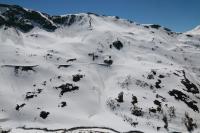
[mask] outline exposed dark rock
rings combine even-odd
[[[190,99],[189,96],[188,96],[182,92],[178,90],[177,90],[173,89],[175,90],[169,91],[169,95],[172,96],[174,96],[175,99],[183,101],[184,103],[194,111],[200,112],[199,111],[199,110],[196,104],[197,104],[197,102],[193,100]]]
[[[10,133],[11,131],[11,129],[2,129],[0,126],[0,129],[1,133]]]
[[[63,67],[66,68],[70,67],[72,65],[59,65],[58,68],[59,69]]]
[[[151,72],[155,75],[156,75],[156,71],[155,70],[151,70]]]
[[[41,111],[40,113],[40,117],[44,119],[46,119],[50,113],[45,111]]]
[[[173,74],[179,77],[180,77],[180,75],[174,72]]]
[[[118,96],[117,100],[116,98],[117,102],[121,103],[124,102],[123,98],[123,94],[125,93],[121,92],[118,94]]]
[[[188,37],[194,37],[192,35],[188,34],[185,35]]]
[[[4,21],[5,22],[1,21],[1,25],[5,25],[9,27],[12,27],[17,28],[23,31],[24,32],[28,32],[33,29],[35,25],[37,25],[42,28],[48,31],[54,31],[57,27],[53,24],[47,19],[44,17],[38,12],[29,10],[25,10],[25,9],[19,6],[13,5],[9,5],[1,4],[0,6],[6,7],[9,9],[7,10],[1,14],[1,15],[5,17]],[[43,14],[43,15],[49,17],[45,14]]]
[[[152,74],[148,74],[147,79],[154,79],[154,75]]]
[[[137,122],[132,122],[131,125],[135,127],[140,123]]]
[[[67,106],[67,103],[65,101],[61,102],[58,106],[59,107],[63,107]]]
[[[143,88],[149,86],[150,86],[147,82],[139,80],[136,80],[135,84],[138,86],[139,86]]]
[[[24,103],[20,105],[16,104],[18,105],[14,108],[18,111],[27,104]]]
[[[92,57],[93,62],[96,58],[97,60],[99,56],[94,53],[89,53],[88,56]]]
[[[52,59],[53,58],[53,54],[47,53],[45,57],[47,60],[47,58]]]
[[[164,30],[168,32],[172,32],[171,29],[164,27],[163,28]]]
[[[109,66],[111,66],[113,64],[113,60],[110,59],[106,60],[108,59],[104,60],[104,63]]]
[[[185,113],[185,116],[184,123],[188,131],[191,132],[196,128],[197,128],[197,124],[195,122],[194,124],[193,118],[189,117],[188,113]]]
[[[154,100],[154,104],[160,106],[161,106],[161,102],[157,100]]]
[[[152,90],[155,88],[153,87],[155,86],[151,85],[148,87]]]
[[[1,16],[0,17],[0,26],[2,26],[5,22],[4,18]]]
[[[161,102],[157,100],[154,100],[154,104],[157,105],[157,111],[159,111],[159,113],[162,109]]]
[[[33,34],[29,35],[32,37],[36,37],[37,39],[38,35],[39,34]]]
[[[165,76],[164,75],[160,75],[157,77],[161,78],[165,78]]]
[[[34,93],[36,92],[27,92],[25,98],[27,100],[31,99],[32,98],[36,97],[38,96]]]
[[[75,58],[71,59],[68,59],[67,62],[72,62],[78,60]]]
[[[82,25],[85,22],[84,17],[84,15],[74,15],[56,16],[51,16],[45,13],[41,13],[36,11],[28,10],[16,5],[12,5],[0,4],[0,7],[5,7],[8,9],[0,15],[0,26],[4,25],[9,27],[13,27],[18,29],[24,32],[28,32],[32,30],[34,27],[38,27],[50,32],[54,31],[58,28],[62,26],[70,26],[78,22],[82,22],[78,24]],[[88,13],[90,28],[91,26],[91,14],[96,16],[100,16],[99,15],[92,13]],[[127,19],[128,22],[133,23],[132,21],[128,20]],[[117,17],[116,17],[117,19],[119,18]]]
[[[166,102],[166,98],[165,98],[162,96],[158,94],[156,94],[156,98],[160,98],[163,102]]]
[[[27,100],[31,99],[35,97],[38,97],[36,96],[42,92],[42,89],[38,89],[35,91],[31,92],[27,92],[25,98]]]
[[[15,75],[18,75],[19,71],[27,71],[25,72],[30,71],[31,71],[35,72],[35,70],[36,72],[35,67],[38,67],[38,65],[30,66],[26,66],[12,65],[4,65],[1,67],[7,67],[14,68]]]
[[[172,106],[170,107],[169,107],[168,111],[170,118],[175,118],[176,116],[175,112],[175,108],[176,107]]]
[[[79,16],[75,15],[71,14],[73,15],[61,16],[52,16],[51,19],[54,23],[66,26],[69,26],[73,24],[78,21],[80,21],[83,17],[84,16]]]
[[[45,81],[41,84],[44,86],[46,86],[47,81]]]
[[[77,75],[73,75],[73,81],[76,82],[80,81],[81,78],[83,78],[83,75],[79,74],[75,74]]]
[[[141,110],[143,109],[136,106],[135,106],[131,108],[131,114],[132,114],[136,116],[143,116],[144,112]]]
[[[120,106],[118,102],[116,100],[110,99],[109,99],[106,104],[107,104],[108,107],[113,111],[117,109],[117,107],[119,107]]]
[[[123,47],[123,45],[121,41],[115,41],[114,43],[113,41],[113,46],[118,50],[122,49]]]
[[[69,17],[65,16],[67,17],[56,16],[52,16],[52,21],[55,23],[60,24],[64,24],[68,21]]]
[[[165,123],[164,128],[168,130],[168,120],[166,115],[164,115],[162,121],[163,119],[164,125]]]
[[[100,16],[100,15],[93,12],[87,12],[88,15]]]
[[[159,78],[158,80],[155,84],[156,89],[157,88],[161,88],[160,83],[161,85],[161,80]]]
[[[21,66],[21,70],[24,71],[35,71],[33,68],[37,66]]]
[[[37,89],[36,93],[40,94],[42,91],[42,89]]]
[[[64,93],[74,91],[79,89],[79,87],[69,83],[67,83],[62,85],[61,85],[57,87],[54,88],[59,89],[61,89],[60,95],[61,97]]]
[[[157,127],[157,131],[159,131],[161,127]]]
[[[158,106],[157,109],[158,112],[162,112],[162,107]]]
[[[158,29],[162,26],[156,24],[153,24],[149,26],[152,28]]]
[[[199,90],[195,84],[189,81],[189,80],[186,76],[185,71],[183,71],[184,80],[183,78],[181,81],[181,83],[185,86],[187,90],[185,91],[195,94],[199,93]]]
[[[153,108],[149,108],[149,112],[156,113],[157,110]]]
[[[136,105],[134,104],[138,103],[137,97],[133,95],[132,96],[132,102],[131,100],[132,105]]]

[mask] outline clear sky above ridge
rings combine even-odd
[[[14,4],[22,6],[26,8],[37,10],[47,13],[51,15],[58,15],[75,13],[86,12],[93,12],[99,14],[105,15],[120,16],[118,17],[129,19],[139,23],[148,23],[159,24],[163,26],[167,27],[173,30],[173,31],[182,32],[189,30],[195,27],[200,24],[200,0],[0,0],[0,4]]]

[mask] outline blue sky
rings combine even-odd
[[[100,14],[108,15],[117,16],[135,21],[139,23],[150,23],[159,24],[166,27],[178,32],[181,32],[189,30],[200,24],[200,0],[0,0],[0,3],[15,4],[28,8],[41,11],[53,15],[57,15],[73,13],[88,12],[92,12]]]

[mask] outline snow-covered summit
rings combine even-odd
[[[99,19],[105,19],[105,17],[106,16],[102,16],[92,13],[87,13],[73,14],[69,14],[57,16],[52,16],[45,13],[43,13],[36,11],[31,10],[23,8],[19,6],[14,5],[10,5],[0,4],[0,25],[5,25],[11,27],[18,28],[18,29],[23,31],[24,32],[28,32],[33,29],[33,28],[38,27],[44,30],[50,31],[54,31],[58,28],[64,26],[70,26],[74,24],[83,25],[87,24],[90,29],[92,24],[95,21],[93,17],[95,17]],[[117,21],[115,20],[120,19],[117,17],[106,17],[108,20],[111,19]],[[127,23],[133,23],[130,21],[126,20]]]
[[[197,26],[193,29],[185,33],[195,35],[200,35],[200,25]]]

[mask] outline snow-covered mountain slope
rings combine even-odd
[[[196,35],[200,35],[200,25],[198,26],[197,26],[193,29],[185,33]]]
[[[0,5],[0,76],[0,130],[9,131],[15,133],[20,132],[115,132],[143,132],[147,133],[164,132],[200,132],[200,96],[199,92],[200,84],[200,37],[196,35],[191,35],[184,33],[176,33],[166,28],[156,25],[142,25],[116,17],[104,16],[88,13],[58,16],[53,16],[15,6]],[[24,30],[24,25],[29,25],[28,30]],[[37,17],[32,17],[36,14]],[[11,17],[9,13],[13,14]]]

